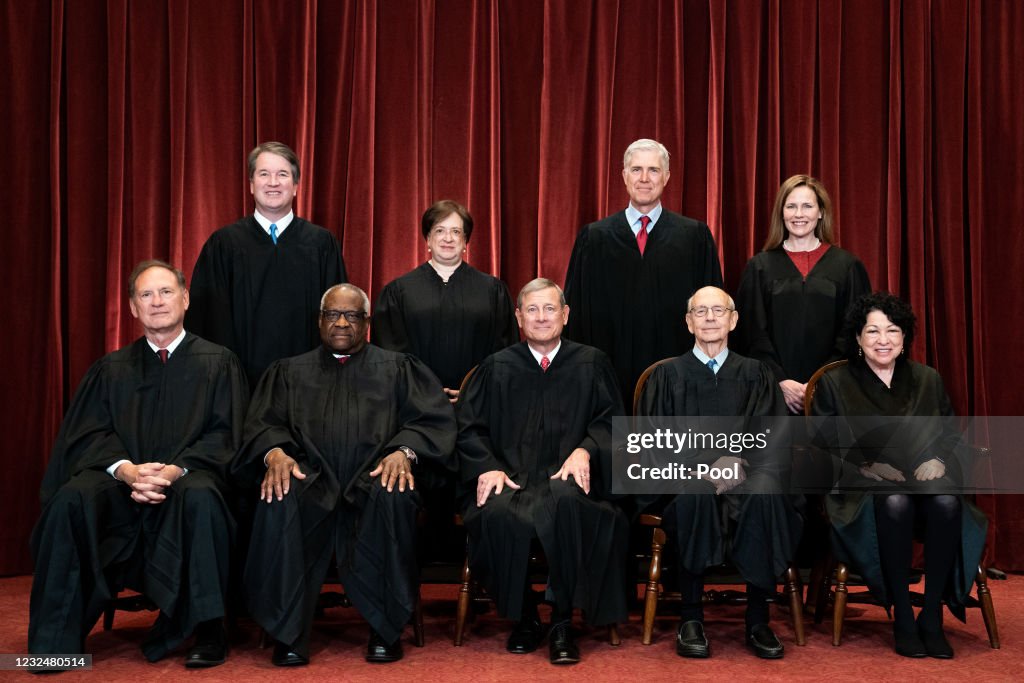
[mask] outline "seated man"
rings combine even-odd
[[[693,479],[683,482],[687,490],[673,498],[661,513],[670,538],[677,543],[679,584],[682,597],[681,621],[677,634],[677,652],[681,657],[710,657],[710,647],[704,633],[702,601],[705,569],[723,562],[724,542],[717,495],[733,490],[724,502],[732,523],[731,559],[747,583],[746,641],[757,656],[771,659],[783,657],[784,648],[769,626],[768,597],[774,594],[777,578],[785,571],[793,557],[801,528],[800,518],[786,495],[761,495],[779,491],[779,468],[772,458],[714,452],[693,454],[714,472],[737,471],[737,478]],[[655,416],[759,417],[787,415],[783,395],[770,370],[762,362],[743,357],[727,348],[728,336],[739,319],[732,298],[718,287],[700,288],[687,303],[686,324],[696,340],[693,350],[653,369],[638,405],[638,415]]]
[[[453,467],[455,415],[436,377],[420,361],[409,355],[384,350],[366,343],[370,306],[364,291],[345,283],[328,289],[322,297],[319,324],[322,346],[314,351],[272,363],[255,390],[236,469],[254,480],[262,478],[259,495],[266,504],[258,507],[244,578],[250,614],[276,641],[271,661],[281,667],[309,663],[310,632],[320,590],[333,555],[347,596],[371,626],[366,658],[370,662],[395,662],[403,656],[399,638],[413,611],[418,593],[418,567],[415,554],[416,517],[419,501],[413,471],[430,463]]]
[[[541,624],[527,572],[531,540],[538,537],[550,566],[549,587],[553,600],[552,625],[549,637],[550,661],[554,664],[575,664],[581,659],[570,628],[573,607],[580,607],[591,624],[610,624],[626,620],[625,561],[628,545],[628,520],[616,506],[600,497],[610,494],[611,416],[622,413],[621,398],[610,361],[600,350],[560,338],[569,314],[561,289],[552,281],[540,278],[529,282],[519,294],[515,314],[527,341],[490,355],[479,366],[458,402],[460,477],[467,490],[464,519],[471,541],[471,564],[492,593],[501,616],[519,620],[506,644],[509,653],[533,652],[541,638]]]
[[[185,331],[182,324],[189,301],[183,274],[168,263],[145,260],[129,276],[130,311],[143,325],[144,337],[98,360],[83,379],[61,426],[41,489],[43,512],[31,538],[35,569],[30,605],[29,652],[34,654],[83,653],[85,637],[116,593],[125,586],[142,592],[161,609],[142,650],[149,661],[158,661],[196,631],[196,641],[184,660],[187,667],[206,667],[224,663],[227,653],[222,621],[234,524],[224,497],[226,471],[240,443],[248,392],[242,366],[231,352]]]

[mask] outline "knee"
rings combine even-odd
[[[930,510],[930,516],[944,522],[953,520],[960,516],[961,508],[961,503],[959,497],[947,494],[941,494],[929,497],[927,504]]]
[[[909,495],[905,494],[891,494],[877,499],[877,512],[886,519],[896,521],[904,520],[910,517],[912,513],[912,503]]]

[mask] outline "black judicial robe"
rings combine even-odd
[[[628,520],[618,507],[607,500],[611,490],[611,418],[623,412],[612,366],[602,351],[564,339],[547,372],[542,371],[525,341],[493,354],[479,365],[458,403],[460,478],[465,490],[464,521],[471,538],[471,561],[478,575],[490,588],[502,617],[520,618],[531,538],[538,537],[549,563],[551,587],[563,610],[580,606],[589,622],[599,625],[618,622],[626,619],[625,560],[628,549]],[[573,481],[549,480],[577,446],[590,452],[592,489],[588,497]],[[518,492],[506,487],[500,496],[492,495],[481,509],[476,506],[475,487],[479,474],[501,469],[522,488]]]
[[[519,333],[512,302],[505,283],[462,262],[446,283],[428,262],[387,284],[380,294],[374,312],[371,330],[371,341],[382,348],[413,354],[424,362],[437,376],[444,387],[458,389],[466,373],[488,355],[519,341]]]
[[[238,359],[228,350],[188,332],[165,366],[143,338],[98,360],[84,376],[61,426],[41,488],[43,512],[31,538],[36,570],[32,589],[29,649],[35,653],[81,653],[84,639],[111,597],[125,584],[148,595],[162,612],[144,649],[148,658],[157,660],[182,642],[198,622],[223,616],[227,564],[234,524],[223,497],[227,469],[240,443],[249,391]],[[189,470],[166,491],[167,499],[158,505],[140,505],[130,500],[130,488],[106,474],[105,469],[123,458],[135,463],[163,461]]]
[[[412,448],[419,458],[414,473],[430,462],[454,470],[455,415],[435,376],[417,358],[368,345],[342,366],[325,347],[271,364],[254,394],[235,471],[249,483],[261,481],[266,470],[262,459],[271,448],[280,447],[298,462],[307,479],[292,479],[290,493],[282,501],[258,506],[244,580],[252,617],[277,640],[292,646],[297,652],[308,653],[309,631],[316,603],[332,554],[336,555],[340,578],[350,599],[375,630],[390,643],[398,639],[411,614],[417,593],[418,577],[415,554],[416,492],[388,492],[369,473],[380,460],[403,445]]]
[[[565,282],[565,296],[571,309],[565,336],[578,342],[598,347],[612,359],[626,409],[631,411],[633,390],[639,377],[648,366],[659,360],[683,353],[694,345],[684,320],[687,299],[698,289],[706,285],[722,286],[722,279],[716,246],[707,224],[664,210],[650,235],[642,257],[623,211],[581,228],[572,251]]]
[[[735,426],[736,430],[751,431],[748,418],[786,415],[786,409],[781,391],[766,365],[731,351],[717,374],[704,365],[691,351],[657,366],[650,375],[638,404],[638,416],[672,416],[743,417]],[[774,589],[777,579],[788,567],[793,558],[803,524],[790,496],[783,495],[739,494],[743,490],[778,490],[780,469],[772,459],[759,459],[754,451],[738,455],[748,460],[745,482],[724,497],[730,515],[736,523],[731,546],[732,561],[746,581],[766,589]],[[720,498],[707,482],[695,482],[687,492],[674,497],[663,512],[666,525],[675,532],[681,562],[691,574],[701,575],[707,568],[724,562],[725,546],[717,502]],[[727,452],[694,454],[693,462],[713,463],[720,455],[737,455]],[[638,501],[641,509],[657,503],[647,497]]]
[[[750,259],[743,273],[735,301],[740,316],[735,336],[735,349],[769,365],[778,383],[788,378],[805,384],[819,367],[843,356],[841,335],[846,312],[851,303],[871,290],[866,268],[856,256],[836,246],[829,247],[804,279],[784,249],[780,247],[761,252]]]
[[[320,345],[317,320],[321,297],[328,287],[348,281],[339,243],[332,233],[296,216],[279,238],[276,245],[251,215],[214,232],[204,245],[193,270],[190,292],[191,300],[185,323],[186,328],[205,338],[229,348],[239,356],[252,388],[272,361],[306,352]]]
[[[940,375],[933,368],[899,357],[889,388],[859,359],[825,373],[818,382],[813,403],[813,415],[818,416],[885,416],[954,417],[954,412]],[[891,604],[882,575],[872,494],[848,489],[825,498],[832,526],[833,548],[837,558],[855,567],[875,596],[884,604]],[[946,475],[941,481],[957,482],[962,478],[956,445],[961,439],[949,420],[931,422],[913,422],[913,429],[901,430],[894,435],[896,442],[886,444],[886,451],[903,457],[903,463],[890,463],[904,471],[908,482],[892,485],[901,492],[915,485],[911,471],[923,462],[937,455],[946,463]],[[970,591],[984,547],[987,529],[987,517],[970,501],[961,497],[962,512],[961,547],[946,589],[946,601],[950,611],[962,621],[966,619],[964,603]],[[855,479],[864,480],[856,471],[860,463],[851,463],[841,483],[856,485]],[[886,487],[888,483],[871,481],[874,490]],[[930,483],[920,482],[922,489],[926,491]],[[900,453],[899,443],[906,444],[906,450]],[[858,429],[857,423],[848,423],[850,428]]]

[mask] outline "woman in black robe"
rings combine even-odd
[[[465,207],[451,200],[440,200],[427,209],[422,216],[422,231],[430,258],[426,263],[387,284],[377,300],[371,333],[371,342],[383,348],[412,354],[424,362],[440,379],[445,392],[453,403],[457,399],[459,386],[468,371],[489,355],[519,341],[513,303],[503,282],[470,266],[462,259],[473,229],[473,219]]]
[[[867,272],[857,257],[835,245],[832,207],[828,194],[819,180],[806,175],[793,175],[782,184],[775,199],[769,234],[762,251],[750,259],[743,272],[736,300],[739,317],[736,351],[767,363],[781,387],[788,407],[792,413],[802,414],[806,382],[816,370],[827,362],[842,357],[841,334],[845,312],[852,301],[871,291]]]
[[[843,467],[837,491],[825,500],[833,528],[833,546],[838,559],[851,563],[883,605],[893,605],[895,650],[903,656],[949,658],[954,654],[942,630],[942,599],[946,600],[952,614],[964,621],[964,605],[983,550],[987,521],[982,512],[958,494],[963,481],[960,440],[951,404],[937,371],[906,359],[905,351],[914,339],[915,317],[909,305],[891,294],[877,293],[861,297],[850,308],[846,323],[849,363],[822,375],[814,395],[813,415],[840,416],[845,419],[818,423]],[[926,564],[924,605],[915,622],[910,600],[909,583],[914,532],[922,529]],[[837,452],[838,436],[844,434],[851,446]]]

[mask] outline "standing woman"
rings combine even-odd
[[[383,348],[413,354],[425,363],[439,378],[449,399],[455,402],[463,376],[488,355],[520,341],[512,301],[503,282],[470,266],[462,259],[473,229],[473,220],[466,208],[453,200],[440,200],[427,209],[422,216],[422,231],[430,257],[427,262],[387,284],[382,291],[375,308],[370,341]]]
[[[857,257],[835,245],[832,205],[828,195],[820,181],[807,175],[793,175],[782,184],[775,199],[769,234],[762,251],[749,260],[742,276],[737,296],[739,352],[763,361],[770,367],[783,392],[789,411],[802,413],[806,382],[819,367],[843,355],[841,334],[846,310],[858,297],[871,291],[867,270]]]

